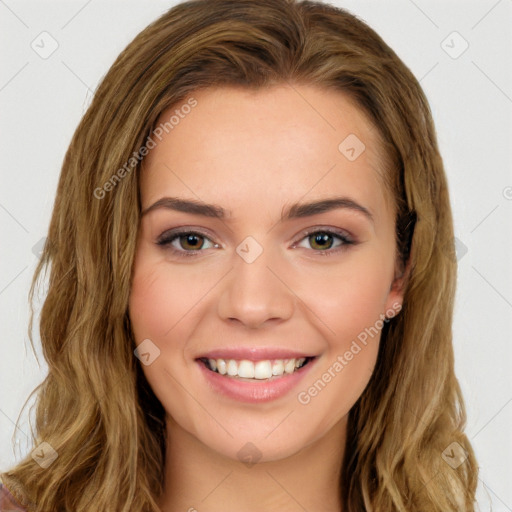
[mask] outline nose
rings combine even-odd
[[[261,328],[269,322],[279,323],[290,318],[293,314],[296,298],[289,286],[285,274],[279,270],[280,266],[269,250],[264,250],[254,261],[250,262],[237,254],[234,255],[233,269],[228,273],[222,284],[220,299],[218,303],[218,313],[222,320],[239,323],[244,326],[252,329]]]

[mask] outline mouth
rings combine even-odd
[[[228,378],[252,382],[263,381],[270,381],[281,378],[298,372],[312,362],[317,356],[302,357],[279,359],[265,359],[256,361],[245,359],[238,360],[236,359],[210,358],[202,357],[197,359],[206,369],[212,372]]]
[[[199,381],[205,384],[207,389],[213,392],[211,400],[227,399],[235,402],[260,403],[269,402],[280,399],[289,399],[293,390],[297,388],[302,380],[314,369],[316,361],[320,356],[278,347],[229,347],[214,349],[195,358],[200,377]]]

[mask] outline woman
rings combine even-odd
[[[464,430],[465,408],[454,370],[451,328],[456,275],[452,218],[445,174],[427,101],[411,72],[373,30],[348,12],[321,3],[286,0],[199,0],[178,4],[138,35],[113,64],[77,130],[64,160],[47,243],[30,292],[44,268],[51,264],[48,293],[41,315],[41,341],[50,372],[39,390],[33,453],[1,477],[6,487],[27,510],[48,511],[306,510],[323,511],[473,511],[478,466]]]

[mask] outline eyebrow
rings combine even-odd
[[[365,207],[353,200],[347,197],[333,197],[307,203],[295,203],[288,207],[284,207],[281,216],[281,222],[293,219],[302,218],[320,214],[337,209],[345,209],[363,214],[368,220],[374,223],[374,219],[372,213]],[[208,204],[198,200],[173,197],[163,197],[141,212],[141,216],[158,209],[166,209],[208,217],[224,220],[227,216],[227,211],[218,205],[212,204]]]

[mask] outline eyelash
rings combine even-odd
[[[202,238],[210,239],[206,234],[199,231],[186,230],[170,232],[163,233],[157,240],[156,244],[171,252],[179,257],[196,257],[201,252],[205,251],[201,249],[188,251],[175,249],[171,245],[172,242],[181,237],[187,235],[196,235]],[[311,249],[317,254],[321,256],[329,256],[347,249],[347,246],[353,245],[356,243],[344,232],[328,228],[322,229],[315,228],[306,231],[294,246],[310,236],[314,234],[327,234],[339,239],[343,244],[333,249],[319,250]]]

